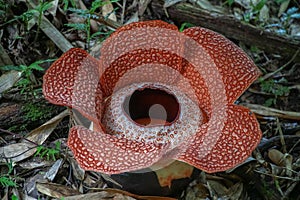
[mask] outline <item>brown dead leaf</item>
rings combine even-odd
[[[0,43],[0,66],[11,65],[13,65],[14,64],[10,58],[6,51]]]
[[[138,22],[139,21],[139,17],[138,12],[137,10],[135,13],[134,11],[134,14],[127,20],[125,24],[129,24],[134,22]]]
[[[223,13],[225,12],[225,8],[224,10],[222,7],[214,5],[211,4],[210,1],[206,0],[189,0],[189,1],[198,5],[202,8],[204,9],[212,12]]]
[[[188,187],[186,191],[185,200],[192,200],[190,199],[197,200],[206,200],[209,195],[209,193],[207,187],[202,183],[197,183],[195,182],[191,184],[190,187]]]
[[[226,195],[232,199],[247,199],[245,195],[243,183],[241,182],[239,182],[230,187]]]
[[[114,8],[112,4],[109,0],[105,0],[104,3],[105,1],[105,5],[102,6],[102,15],[103,17],[107,17],[107,15],[109,19],[115,21],[116,23],[117,19],[117,18],[114,12]]]
[[[188,178],[192,175],[194,167],[185,163],[178,161],[174,161],[174,162],[167,166],[163,168],[156,170],[155,173],[158,179],[159,183],[162,187],[168,186],[171,187],[171,181],[175,179]]]
[[[52,1],[48,3],[52,4],[52,6],[47,10],[53,17],[56,16],[57,8],[58,10],[58,5],[59,1],[57,0],[52,0]]]
[[[1,95],[4,91],[5,91],[9,89],[18,81],[21,76],[22,73],[17,71],[10,71],[0,76],[0,97]]]
[[[48,171],[46,172],[44,177],[50,181],[53,181],[57,174],[63,162],[63,159],[58,159],[60,160],[56,160],[56,161]]]
[[[278,150],[276,149],[270,149],[268,152],[268,156],[273,163],[279,166],[284,166],[283,160],[284,156],[284,154]]]
[[[123,194],[109,192],[105,191],[100,191],[102,192],[98,192],[92,193],[84,194],[73,196],[64,197],[64,200],[80,200],[84,199],[95,200],[105,199],[110,200],[108,199],[115,200],[135,200],[134,198],[122,195]]]
[[[46,182],[46,181],[43,174],[42,173],[38,173],[34,175],[29,177],[25,180],[23,189],[25,193],[29,195],[30,197],[37,198],[39,196],[38,191],[36,187],[36,183],[39,182]]]
[[[36,149],[36,145],[32,143],[26,142],[22,142],[20,143],[11,144],[1,147],[0,148],[0,162],[6,162],[7,159],[12,161],[13,162],[17,162],[25,159],[31,156],[35,153]]]
[[[135,199],[140,200],[174,200],[176,199],[168,197],[152,196],[142,196],[130,193],[130,192],[125,191],[117,189],[109,188],[105,188],[107,189],[102,189],[102,190],[107,192],[118,193],[124,195],[129,196]]]
[[[139,9],[138,10],[139,16],[142,16],[143,15],[145,11],[148,6],[148,4],[152,1],[150,0],[139,0]]]
[[[39,127],[30,132],[25,138],[35,143],[40,145],[44,143],[44,142],[49,136],[56,127],[61,120],[65,117],[69,115],[69,114],[68,110],[65,110],[45,123]]]
[[[47,167],[52,165],[53,163],[53,161],[48,161],[50,160],[41,159],[40,157],[36,157],[27,161],[24,161],[20,163],[19,162],[19,166],[25,169],[30,169],[30,170],[42,167]]]
[[[290,3],[290,0],[285,0],[287,1],[282,1],[280,7],[279,11],[277,16],[279,17],[282,16],[283,13],[286,12],[287,9]]]
[[[165,0],[164,3],[163,7],[166,8],[167,8],[176,4],[180,2],[183,2],[183,0]]]
[[[70,157],[68,157],[68,160],[71,165],[73,172],[73,173],[76,178],[77,179],[82,181],[84,178],[85,174],[85,170],[84,170],[80,167],[78,163],[74,158]]]
[[[227,187],[222,184],[221,182],[213,180],[208,180],[207,183],[208,189],[209,187],[210,194],[212,197],[216,197],[225,196],[228,192],[228,191]]]
[[[270,149],[268,152],[268,156],[273,163],[279,166],[287,168],[286,175],[291,176],[292,174],[292,163],[293,159],[292,155],[291,155],[287,153],[284,154],[278,150],[274,149]]]
[[[60,199],[64,197],[65,200],[67,196],[72,196],[80,194],[78,191],[66,186],[58,184],[52,183],[43,183],[37,182],[36,185],[37,190],[41,193],[54,198],[58,198]]]
[[[259,13],[259,17],[260,21],[267,22],[265,21],[269,20],[270,16],[269,15],[269,7],[266,5],[264,5],[260,11]]]

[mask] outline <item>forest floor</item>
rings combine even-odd
[[[249,159],[230,171],[210,174],[202,172],[197,175],[188,187],[184,189],[178,198],[187,200],[198,199],[300,199],[300,3],[295,0],[229,0],[225,1],[205,0],[168,0],[164,1],[158,0],[102,0],[93,1],[69,0],[40,1],[26,0],[0,0],[0,150],[0,196],[2,200],[31,199],[145,199],[171,199],[162,197],[145,197],[109,187],[107,183],[112,181],[108,175],[82,170],[78,165],[66,144],[69,130],[76,120],[76,115],[64,107],[52,105],[43,98],[42,87],[43,75],[53,62],[71,47],[77,47],[87,50],[91,55],[98,57],[102,42],[119,27],[127,23],[147,20],[158,19],[177,25],[180,30],[192,26],[204,26],[224,35],[242,48],[261,70],[262,74],[235,103],[248,107],[256,116],[263,134],[263,139]]]

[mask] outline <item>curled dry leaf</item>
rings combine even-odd
[[[268,152],[268,156],[272,162],[279,166],[284,167],[288,170],[286,170],[286,175],[291,176],[292,174],[292,166],[293,156],[287,153],[283,154],[283,153],[276,149],[270,149]]]
[[[276,149],[270,149],[268,152],[268,156],[274,164],[275,164],[279,166],[283,166],[290,165],[287,163],[291,163],[292,159],[292,156],[286,153],[287,154],[284,154],[280,151]]]
[[[7,90],[8,90],[13,87],[14,84],[18,81],[21,76],[22,73],[17,71],[10,71],[0,76],[0,96],[1,98],[1,94]]]
[[[84,180],[85,172],[78,164],[74,158],[70,157],[67,158],[69,162],[71,165],[74,176],[79,180],[82,180],[80,181]]]
[[[0,157],[0,161],[5,162],[5,159],[9,159],[14,162],[18,162],[27,158],[33,155],[36,151],[36,146],[39,145],[43,144],[45,140],[46,140],[56,127],[61,120],[66,116],[68,115],[67,109],[61,113],[39,127],[30,132],[25,138],[28,140],[22,140],[21,142],[0,147]]]
[[[53,181],[57,174],[63,162],[63,159],[58,159],[60,160],[57,160],[47,172],[46,172],[44,177],[50,181],[51,182]]]
[[[79,195],[80,193],[76,190],[66,186],[58,184],[52,183],[43,183],[37,182],[36,185],[37,190],[41,193],[54,198],[60,198],[58,199],[64,198],[68,196],[70,196]]]
[[[105,5],[102,6],[102,16],[106,18],[108,16],[109,19],[115,21],[116,23],[117,19],[117,18],[114,12],[114,8],[112,4],[109,0],[105,0],[104,3],[105,1]]]

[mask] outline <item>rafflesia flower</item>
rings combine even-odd
[[[160,21],[147,21],[130,24],[119,28],[103,43],[99,60],[95,59],[83,50],[76,48],[71,49],[60,57],[48,70],[44,77],[43,93],[46,99],[55,104],[67,106],[77,110],[84,116],[93,122],[94,129],[90,130],[82,126],[72,127],[69,134],[68,145],[73,152],[76,159],[83,169],[113,174],[141,169],[151,166],[161,166],[173,160],[177,160],[185,162],[207,172],[214,172],[227,170],[242,162],[249,156],[260,140],[261,136],[259,125],[254,115],[245,107],[234,105],[234,102],[260,74],[259,70],[241,49],[224,37],[212,31],[199,27],[189,28],[181,32],[173,25]]]

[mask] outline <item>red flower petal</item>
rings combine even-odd
[[[136,28],[149,27],[156,27],[169,29],[176,30],[177,32],[178,28],[176,26],[160,20],[148,20],[150,21],[146,21],[134,22],[129,24],[121,27],[117,29],[114,33],[112,33],[110,37],[117,35],[122,32],[125,31],[131,30]]]
[[[177,159],[186,162],[198,168],[210,173],[229,169],[242,162],[253,153],[252,152],[259,142],[262,134],[257,121],[253,113],[248,109],[241,106],[229,105],[226,111],[227,117],[220,114],[224,111],[221,111],[215,115],[220,121],[225,120],[224,124],[213,121],[210,122],[201,127],[201,129],[195,138],[191,141],[186,143],[190,146],[189,147],[184,154]],[[222,130],[218,138],[219,129],[223,129]]]
[[[80,126],[74,126],[70,131],[68,141],[68,145],[71,149],[77,161],[83,169],[97,171],[109,174],[114,174],[119,173],[126,172],[147,167],[151,165],[157,161],[162,157],[165,152],[161,145],[148,144],[129,140],[125,139],[121,139],[105,133],[101,132],[94,132]]]
[[[217,33],[207,29],[199,27],[195,27],[189,28],[182,32],[199,43],[207,52],[213,60],[221,75],[226,88],[226,92],[228,103],[233,103],[249,86],[260,74],[260,72],[251,59],[237,46],[229,40],[223,36]]]
[[[127,80],[124,80],[120,87],[138,81],[153,80],[157,77],[161,77],[163,81],[167,80],[171,81],[176,79],[176,76],[172,77],[171,73],[172,69],[174,70],[180,71],[182,67],[182,57],[176,56],[174,52],[183,52],[183,41],[178,36],[178,30],[176,26],[161,21],[155,20],[153,21],[147,21],[129,24],[120,28],[105,41],[101,49],[101,57],[100,61],[101,65],[105,71],[101,78],[101,83],[105,96],[109,96],[113,91],[115,86],[121,77],[129,71],[132,75],[127,75]],[[150,65],[140,70],[134,71],[130,71],[131,70],[136,67],[143,66],[148,64]],[[158,64],[168,66],[169,69],[152,66]],[[173,48],[173,52],[168,50]]]
[[[187,84],[184,82],[179,82],[177,83],[178,87],[186,93],[192,100],[194,96],[197,98],[196,100],[198,104],[202,111],[204,111],[208,118],[209,118],[212,110],[212,99],[219,99],[215,97],[223,94],[216,91],[210,91],[208,85],[204,79],[208,80],[209,75],[202,71],[198,68],[199,66],[196,67],[187,62],[186,65],[183,67],[182,73],[183,77],[184,77],[188,80],[190,85],[193,89],[187,88]],[[217,103],[213,104],[217,106]],[[205,75],[205,79],[203,75]],[[214,76],[213,73],[212,76]]]
[[[101,77],[101,83],[104,92],[106,96],[110,96],[114,90],[116,90],[130,84],[140,82],[159,82],[173,84],[180,74],[178,71],[180,71],[182,67],[182,58],[174,54],[164,51],[156,49],[149,49],[145,50],[141,49],[138,49],[124,55],[115,60],[105,71]]]
[[[99,65],[98,61],[83,50],[78,48],[72,48],[61,56],[61,57],[52,64],[43,77],[43,92],[46,99],[54,104],[62,105],[75,108],[86,117],[97,123],[102,111],[102,94],[99,83]]]

